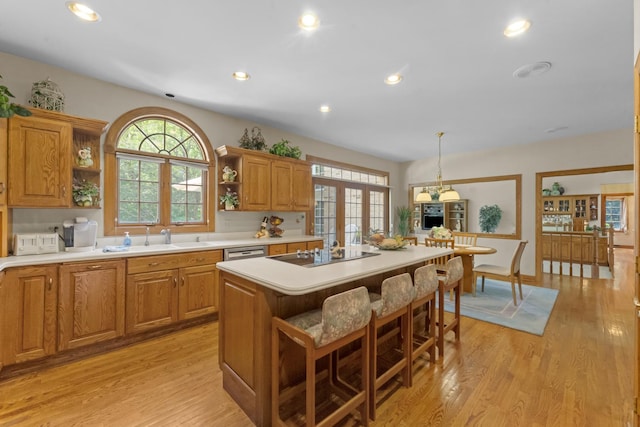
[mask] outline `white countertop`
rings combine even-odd
[[[287,237],[275,238],[237,238],[210,240],[198,242],[194,241],[185,241],[168,244],[152,244],[148,246],[140,245],[131,246],[126,252],[103,252],[103,246],[91,251],[75,252],[63,252],[35,255],[0,257],[0,271],[10,267],[86,261],[114,259],[127,257],[166,254],[204,250],[221,250],[227,248],[251,246],[258,246],[297,242],[319,240],[319,237],[309,235],[293,234]]]
[[[304,267],[265,257],[221,262],[217,263],[218,269],[238,276],[260,285],[287,295],[302,295],[394,269],[408,266],[453,252],[449,249],[428,247],[424,246],[408,246],[403,249],[391,251],[382,250],[364,245],[361,249],[365,251],[379,252],[380,255],[312,267]]]

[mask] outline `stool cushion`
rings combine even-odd
[[[303,330],[312,337],[316,348],[323,346],[366,326],[369,322],[371,317],[371,305],[366,287],[360,287],[325,298],[322,309],[312,310],[286,319],[286,321]]]

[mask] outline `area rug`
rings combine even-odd
[[[481,292],[480,279],[477,286],[477,296],[475,297],[470,293],[465,293],[461,298],[461,315],[542,336],[557,297],[558,290],[533,286],[523,285],[523,300],[520,300],[518,292],[518,307],[514,306],[513,303],[510,283],[485,279],[485,291]],[[447,295],[445,299],[445,311],[453,312],[454,304]]]

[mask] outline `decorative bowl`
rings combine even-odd
[[[381,250],[395,250],[402,249],[409,245],[410,242],[408,240],[404,240],[400,242],[395,242],[394,244],[388,243],[369,243],[373,246]]]

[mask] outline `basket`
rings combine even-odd
[[[46,80],[33,83],[29,104],[37,108],[54,111],[63,111],[64,107],[64,95],[56,83],[47,78]]]

